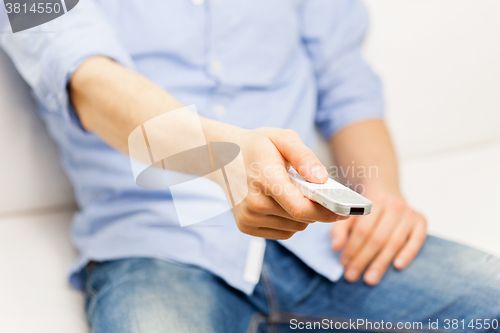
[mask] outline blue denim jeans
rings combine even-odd
[[[390,268],[378,286],[370,287],[361,281],[351,284],[342,279],[334,283],[319,275],[305,265],[296,257],[276,242],[268,241],[261,279],[253,294],[249,296],[228,286],[223,280],[200,268],[176,264],[154,259],[136,258],[97,263],[86,268],[87,280],[87,317],[93,333],[183,333],[306,332],[346,332],[356,330],[361,332],[384,331],[415,332],[444,331],[477,332],[500,332],[500,259],[463,245],[430,236],[417,258],[406,270],[400,271]]]

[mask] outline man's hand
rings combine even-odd
[[[289,165],[293,166],[304,179],[316,183],[324,183],[328,178],[328,173],[312,151],[303,144],[298,134],[294,131],[269,128],[263,128],[254,130],[244,130],[239,134],[235,136],[235,141],[241,148],[245,162],[249,192],[244,201],[237,206],[233,211],[238,228],[243,232],[254,236],[272,239],[287,239],[297,232],[305,230],[309,223],[320,222],[333,222],[345,218],[333,213],[320,205],[304,197],[300,191],[291,183],[287,174],[287,169]]]
[[[337,223],[331,228],[331,235],[333,239],[332,247],[335,252],[344,248],[341,258],[341,263],[346,268],[344,276],[347,281],[352,282],[357,281],[365,270],[364,281],[370,285],[378,284],[392,261],[394,267],[401,270],[407,267],[418,253],[426,238],[426,221],[423,216],[409,207],[401,196],[397,196],[379,193],[372,195],[367,195],[374,203],[372,214],[361,217],[352,217],[348,220]]]
[[[383,121],[374,119],[356,123],[348,126],[332,137],[331,144],[335,159],[350,184],[361,185],[366,189],[364,196],[373,201],[374,207],[371,214],[363,217],[352,217],[347,221],[335,224],[331,231],[334,252],[345,248],[341,257],[341,262],[346,269],[345,274],[346,281],[353,282],[358,280],[366,269],[363,280],[370,285],[377,285],[391,263],[398,269],[403,269],[408,266],[418,253],[426,238],[426,220],[422,215],[416,212],[408,206],[400,193],[399,187],[397,161],[388,130]]]

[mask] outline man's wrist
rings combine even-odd
[[[382,182],[362,182],[363,193],[361,193],[369,199],[373,199],[379,196],[390,197],[396,198],[405,200],[399,187],[400,186],[396,186]]]

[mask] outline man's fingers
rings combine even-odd
[[[416,221],[414,213],[410,212],[404,218],[404,220],[398,223],[394,231],[390,237],[387,243],[370,265],[364,276],[364,281],[370,285],[375,285],[379,283],[398,251],[402,248],[407,240],[413,226],[415,225]]]
[[[289,214],[270,196],[263,195],[258,197],[258,204],[251,203],[253,210],[260,215],[268,215],[280,217],[298,222],[307,223],[313,223],[317,221],[308,219],[297,219],[293,217]],[[253,206],[258,206],[254,208]]]
[[[288,214],[294,219],[299,220],[304,220],[326,222],[334,222],[348,217],[342,217],[332,212],[320,205],[311,201],[302,194],[290,181],[290,180],[285,172],[282,176],[278,175],[272,178],[272,185],[270,181],[265,190],[285,211]]]
[[[268,228],[255,228],[257,229],[253,229],[249,232],[244,232],[251,235],[257,237],[273,240],[286,240],[292,237],[296,232],[292,231],[287,231]]]
[[[261,224],[262,228],[266,228],[279,230],[286,231],[291,231],[296,232],[305,230],[309,224],[309,223],[298,222],[293,220],[288,219],[276,216],[266,216],[262,217]]]
[[[396,268],[401,270],[407,267],[414,259],[420,250],[423,245],[425,241],[427,236],[426,229],[426,220],[421,216],[415,227],[412,231],[409,238],[407,242],[397,255],[394,261],[394,265]]]
[[[333,251],[340,251],[344,247],[346,243],[348,238],[349,232],[354,222],[353,221],[357,218],[352,217],[347,220],[341,221],[334,224],[331,229],[332,247]]]
[[[375,228],[372,232],[366,239],[364,243],[357,253],[355,253],[351,260],[347,265],[345,276],[346,280],[350,282],[354,282],[358,280],[362,273],[368,265],[383,248],[391,234],[391,230],[396,223],[401,217],[397,214],[390,213],[381,215],[381,219],[383,222],[377,224]]]
[[[323,183],[327,181],[328,177],[328,173],[326,169],[319,160],[311,149],[308,148],[302,141],[297,133],[291,130],[286,130],[269,134],[269,138],[281,154],[295,169],[305,180],[314,183]]]
[[[347,244],[342,254],[341,258],[341,262],[344,267],[346,267],[352,259],[354,255],[358,252],[367,238],[368,238],[372,231],[376,226],[380,219],[381,211],[377,210],[368,215],[361,218],[356,219],[355,223],[353,223],[352,229],[347,241]]]

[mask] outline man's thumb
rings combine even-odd
[[[328,177],[328,172],[316,156],[313,151],[308,148],[301,140],[299,135],[296,132],[287,130],[277,135],[274,135],[270,138],[280,153],[303,178],[308,181],[314,183],[323,183],[327,181]]]

